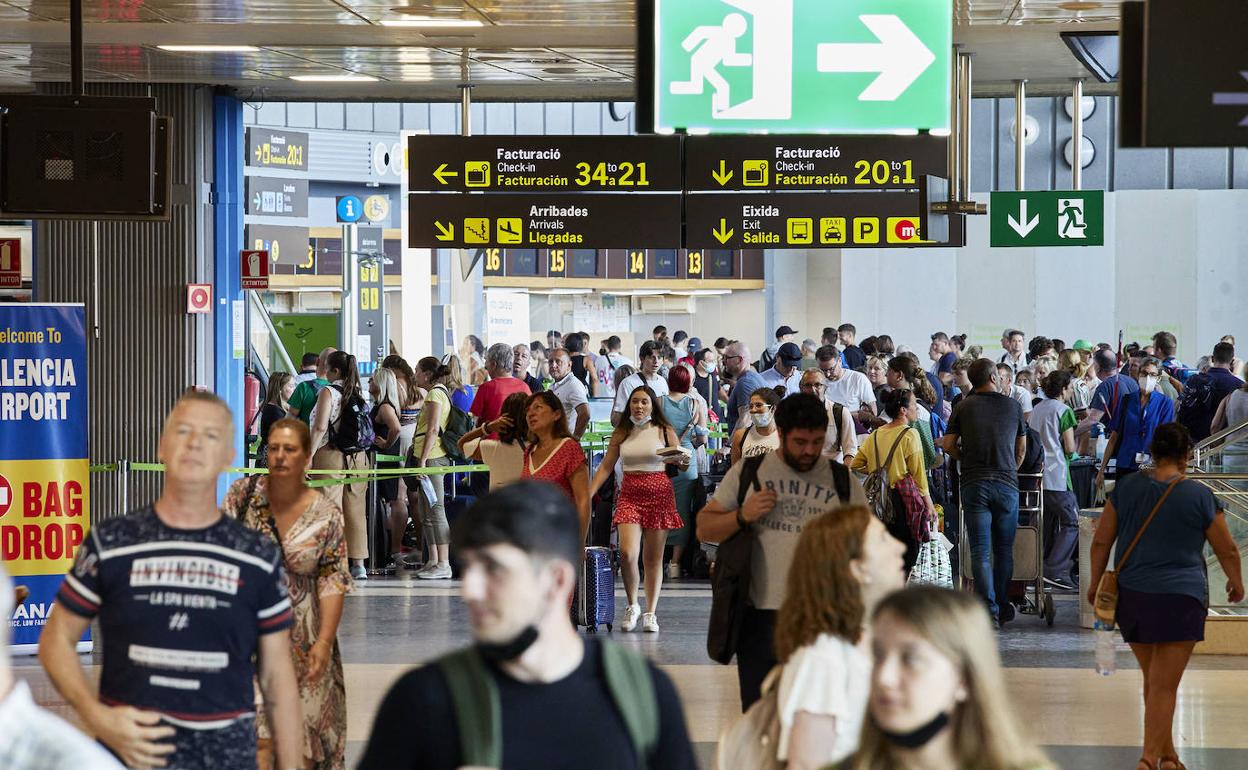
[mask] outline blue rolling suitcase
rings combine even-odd
[[[576,591],[573,600],[572,614],[574,625],[585,627],[589,633],[596,633],[599,625],[605,625],[608,632],[612,631],[615,614],[615,580],[610,550],[602,547],[587,547],[578,577]]]

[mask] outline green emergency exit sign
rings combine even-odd
[[[949,126],[950,73],[953,4],[947,0],[654,0],[653,95],[655,129],[719,132],[769,131],[775,133],[879,133],[906,130],[947,130]]]
[[[995,192],[991,194],[989,209],[991,237],[990,242],[992,247],[1057,247],[1100,246],[1104,244],[1105,215],[1104,210],[1104,192],[1099,190],[1075,191]]]

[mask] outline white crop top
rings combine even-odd
[[[665,446],[662,429],[652,423],[643,428],[634,428],[620,446],[620,456],[625,472],[663,472],[665,463],[655,453]]]

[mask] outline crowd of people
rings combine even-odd
[[[689,570],[690,555],[748,537],[741,602],[731,611],[730,651],[736,660],[743,720],[725,734],[720,767],[742,767],[733,736],[750,736],[756,707],[774,715],[776,760],[789,768],[1042,770],[1051,766],[1013,717],[993,634],[1012,620],[1013,543],[1019,520],[1020,472],[1034,455],[1050,525],[1044,572],[1055,586],[1095,592],[1117,542],[1119,625],[1145,673],[1144,770],[1181,768],[1172,736],[1176,691],[1192,649],[1202,637],[1209,591],[1201,549],[1210,544],[1228,577],[1227,601],[1244,599],[1239,557],[1216,497],[1185,475],[1196,442],[1248,420],[1248,390],[1229,338],[1193,368],[1178,362],[1174,335],[1161,331],[1148,346],[1073,343],[1005,331],[999,357],[967,344],[964,335],[931,334],[928,366],[885,334],[866,338],[847,323],[804,341],[786,324],[756,360],[745,343],[721,338],[712,344],[658,327],[629,360],[616,336],[592,344],[588,334],[550,332],[545,344],[486,346],[470,335],[459,355],[408,362],[390,355],[363,388],[354,357],[332,348],[304,358],[298,376],[274,377],[250,427],[260,438],[256,472],[234,482],[219,506],[215,485],[233,461],[234,417],[216,395],[188,391],[169,414],[159,444],[165,486],[154,504],[95,525],[67,575],[40,641],[40,658],[55,687],[112,756],[129,767],[345,768],[347,705],[338,630],[346,594],[368,576],[369,540],[362,470],[403,467],[433,471],[379,476],[376,489],[388,513],[388,567],[425,580],[448,580],[454,553],[474,644],[399,679],[382,703],[360,768],[422,768],[507,767],[567,766],[569,747],[593,745],[610,767],[693,768],[695,764],[675,687],[661,671],[634,653],[577,635],[568,614],[590,532],[613,532],[626,599],[621,630],[658,633],[661,586]],[[1074,574],[1078,508],[1069,462],[1080,454],[1101,455],[1097,481],[1114,480],[1094,544],[1091,576]],[[953,542],[964,532],[975,593],[912,584],[920,550],[942,529]],[[0,725],[0,757],[8,744],[35,757],[56,730],[71,735],[54,750],[104,769],[115,765],[64,725],[49,721],[47,730],[18,736]],[[490,466],[476,503],[449,522],[444,471],[473,460]],[[92,621],[98,621],[103,663],[98,695],[74,649]],[[600,451],[582,448],[593,399],[611,400],[611,428]],[[0,713],[25,701],[0,654]]]

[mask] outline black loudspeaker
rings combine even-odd
[[[22,96],[0,95],[0,216],[40,219],[65,218],[168,220],[170,213],[171,180],[169,170],[171,146],[171,120],[156,114],[154,98],[63,96]]]
[[[1118,72],[1119,88],[1118,142],[1120,147],[1127,148],[1144,147],[1145,41],[1144,43],[1146,7],[1144,2],[1123,2],[1121,6],[1120,63]]]

